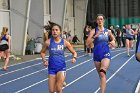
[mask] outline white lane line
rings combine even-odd
[[[12,67],[18,65],[31,62],[37,60],[35,59],[27,61],[25,61],[20,63],[12,64],[14,65],[10,65],[7,67]],[[0,69],[2,69],[1,67]]]
[[[87,72],[81,76],[69,83],[64,87],[63,88],[63,89],[69,86],[82,78],[89,74],[97,68],[93,68],[93,69]]]
[[[32,75],[40,72],[47,69],[47,68],[43,69],[42,69],[29,74],[23,76],[9,81],[5,82],[0,84],[0,86],[2,86],[9,83],[13,82],[18,80]]]
[[[43,80],[42,80],[36,83],[34,83],[34,84],[24,88],[14,93],[19,93],[30,88],[39,84],[48,80],[48,78]],[[67,71],[68,71],[75,68],[79,66],[92,60],[93,59],[88,59],[90,60],[87,60],[83,62],[72,67],[66,70]]]
[[[0,86],[2,86],[9,83],[13,82],[18,80],[32,75],[40,72],[44,70],[47,70],[47,68],[43,69],[42,69],[29,74],[23,76],[9,81],[5,82],[0,84]],[[79,65],[76,65],[73,67],[70,68],[74,68],[80,65],[78,64]],[[82,55],[81,57],[85,56],[86,55]],[[71,60],[67,60],[67,62],[72,60],[70,59]],[[84,64],[82,63],[81,63],[80,64]]]
[[[112,59],[113,59],[119,55],[123,53],[126,53],[126,51],[119,53],[111,58]]]
[[[34,84],[24,88],[14,93],[19,93],[26,90],[39,84],[48,80],[48,78],[46,79],[39,81],[41,82],[34,83]],[[118,56],[126,52],[127,51],[120,53],[112,57],[111,59],[113,59]],[[67,70],[67,71],[71,69],[72,68],[74,67],[72,67]],[[91,58],[89,61],[92,60]],[[92,68],[95,69],[97,68]],[[85,60],[85,62],[86,62],[86,61]],[[78,63],[78,65],[79,65],[79,64]],[[76,65],[76,67],[77,67],[77,66]],[[89,72],[90,74],[90,71]],[[91,70],[91,72],[92,72],[92,71]],[[75,80],[75,82],[76,82],[76,81]],[[74,83],[74,82],[73,81],[73,83]],[[68,85],[68,84],[67,83],[67,85]]]
[[[2,74],[0,74],[0,77],[5,75],[19,71],[32,67],[42,64],[43,63],[40,63],[32,65],[19,69],[15,70]]]
[[[65,57],[67,57],[72,55],[70,52],[69,54],[65,54]],[[40,57],[35,59],[40,60],[43,58]],[[48,56],[46,57],[44,58],[47,59],[50,57]]]
[[[10,67],[22,64],[31,62],[36,60],[40,60],[42,58],[37,58],[32,60],[21,62],[22,63],[18,63],[8,66],[9,67]],[[122,51],[122,49],[118,49],[120,50],[110,51],[113,52]],[[82,53],[84,51],[77,51],[78,53]],[[68,55],[66,57],[70,56],[72,55]],[[48,58],[48,56],[44,56],[47,58]],[[1,67],[0,69],[2,69]]]
[[[42,64],[42,62],[40,63],[29,66],[19,69],[15,70],[2,74],[0,74],[0,77],[5,75],[9,74],[22,70],[32,67],[34,67],[34,66]],[[76,58],[80,58],[86,55],[87,54],[79,56]],[[71,59],[70,59],[65,62],[67,63],[69,61],[71,61]]]
[[[93,69],[86,73],[81,76],[73,81],[67,84],[63,89],[69,86],[82,78],[90,73],[96,69],[97,68],[93,68]],[[112,57],[111,59],[113,59],[121,54],[125,53],[126,52],[121,52],[123,53],[120,53]]]
[[[10,65],[7,67],[10,67],[22,64],[31,62],[39,59],[33,59],[31,60],[25,61],[18,63],[12,64],[14,65]],[[81,51],[77,51],[77,53],[82,53],[84,51],[79,50]],[[47,58],[49,56],[44,56]],[[2,69],[1,67],[0,69]]]
[[[121,49],[117,50],[111,50],[111,52],[114,52],[126,50],[127,49]]]
[[[87,60],[83,62],[81,62],[81,63],[74,66],[66,70],[67,71],[68,71],[75,68],[79,66],[92,60],[93,59],[88,59],[90,60]]]
[[[135,93],[140,93],[140,79],[136,88]]]
[[[48,80],[48,79],[49,78],[45,79],[33,84],[32,85],[20,90],[13,93],[19,93],[32,87],[44,82]]]
[[[120,68],[112,75],[111,76],[108,80],[107,78],[106,84],[107,83],[120,71],[131,59],[135,56],[133,54]],[[97,92],[101,89],[99,87],[94,93],[99,93]]]

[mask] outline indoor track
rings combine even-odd
[[[27,62],[24,62],[10,66],[8,71],[4,71],[0,70],[0,93],[49,93],[48,88],[47,68],[44,67],[40,58],[32,60],[31,60]],[[118,49],[111,50],[112,59],[110,65],[110,66],[107,72],[107,83],[106,92],[104,93],[134,93],[135,90],[139,79],[140,79],[140,74],[139,76],[140,68],[140,63],[138,63],[135,59],[134,52],[136,51],[132,50],[131,51],[131,55],[129,58],[126,54],[126,49],[122,48],[116,48]],[[99,84],[99,78],[94,65],[93,62],[92,55],[87,55],[89,54],[84,53],[84,51],[79,49],[78,51],[77,49],[78,56],[77,60],[75,64],[71,63],[72,54],[68,52],[65,54],[67,67],[66,74],[67,72],[66,79],[67,85],[63,89],[63,93],[100,93]]]

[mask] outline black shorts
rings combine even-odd
[[[126,38],[126,39],[131,40],[133,40],[133,38],[127,37]]]
[[[9,49],[9,48],[8,44],[2,44],[4,45],[0,45],[0,51],[4,51],[8,49]]]

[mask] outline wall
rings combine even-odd
[[[44,2],[44,25],[47,25],[48,21],[49,21],[51,16],[50,14],[50,10],[49,7],[50,9],[50,4],[49,0],[43,0]]]
[[[65,18],[66,14],[66,9],[67,0],[59,0],[61,1],[55,0],[50,0],[51,2],[51,11],[48,12],[48,7],[45,11],[43,8],[44,8],[43,4],[44,0],[32,0],[30,9],[29,24],[28,29],[29,37],[31,38],[42,37],[43,35],[43,27],[42,27],[45,23],[44,19],[47,20],[51,19],[51,21],[53,21],[59,24],[64,27]],[[27,12],[28,4],[28,0],[10,0],[11,2],[10,8],[11,12],[10,13],[11,25],[12,47],[12,53],[13,53],[17,55],[23,55],[23,49],[25,36],[26,28]],[[82,42],[83,38],[83,29],[85,25],[86,11],[87,1],[89,0],[69,0],[68,9],[69,12],[68,13],[67,18],[70,30],[74,31],[71,33],[74,34],[72,35],[77,34],[78,37]],[[48,6],[48,3],[46,3],[46,6]],[[73,6],[74,4],[74,8],[73,10]],[[51,15],[49,14],[47,13],[51,13]],[[48,1],[49,0],[45,1],[48,2]],[[46,13],[43,12],[46,11]],[[73,13],[74,11],[74,15]]]
[[[10,12],[11,20],[11,37],[12,35],[11,44],[11,49],[13,54],[20,55],[24,55],[23,48],[24,50],[24,39],[26,38],[25,33],[27,32],[26,29],[27,12],[28,4],[28,0],[11,0],[10,6],[11,14]],[[29,19],[29,24],[28,28],[29,38],[43,37],[43,27],[42,27],[44,24],[44,19],[43,4],[43,0],[32,0],[31,3],[30,11],[29,16],[30,14]]]
[[[73,0],[67,0],[66,10],[66,14],[64,22],[65,22],[64,25],[64,31],[69,32],[67,31],[71,31],[71,35],[74,36],[75,32],[74,27],[75,27],[74,24],[75,26],[74,22],[75,24],[74,20],[75,22],[74,17],[74,12],[73,14],[74,10],[73,12],[74,5]]]
[[[74,0],[74,4],[75,16],[75,33],[78,37],[80,40],[81,41],[83,41],[83,32],[86,21],[86,17],[87,5],[88,0]]]
[[[27,8],[26,10],[28,4],[27,3],[28,0],[10,0],[10,5],[11,3],[10,8],[10,12],[11,10],[10,14],[11,18],[10,16],[11,20],[11,49],[12,53],[18,55],[22,55],[23,53],[23,44],[25,36],[25,30],[26,16],[26,12]]]
[[[0,24],[0,34],[2,31],[3,26],[4,27],[8,27],[9,33],[11,32],[10,27],[10,21],[9,16],[10,12],[8,11],[6,11],[2,10],[4,11],[0,10],[0,21],[1,19]]]
[[[44,19],[44,9],[42,8],[44,8],[43,4],[43,0],[32,0],[30,10],[30,16],[29,25],[28,29],[29,37],[35,39],[38,37],[43,37],[43,33]],[[40,41],[43,42],[43,39]]]
[[[63,27],[64,23],[65,15],[66,6],[67,0],[51,0],[51,21],[52,21],[58,24]]]

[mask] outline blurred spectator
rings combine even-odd
[[[112,33],[114,36],[115,38],[116,36],[116,35],[115,31],[114,26],[110,26],[110,29]]]
[[[119,25],[116,25],[116,39],[118,48],[122,47],[121,46],[121,34],[122,34],[120,30]]]
[[[83,37],[84,41],[84,51],[87,52],[89,51],[89,48],[86,47],[86,41],[90,32],[90,28],[87,24],[84,29],[84,33],[83,31],[84,35],[84,39]]]
[[[72,42],[75,44],[78,44],[79,41],[80,43],[80,41],[77,36],[78,35],[74,35],[73,40],[72,38]]]
[[[131,27],[131,24],[127,24],[129,25],[126,25],[126,41],[127,51],[127,55],[130,56],[130,48],[133,48],[133,41],[134,37],[133,39],[134,33],[133,35],[134,31]]]
[[[71,43],[72,40],[71,31],[68,31],[67,36],[69,42]]]
[[[125,25],[123,25],[122,30],[122,36],[121,34],[122,38],[122,45],[123,43],[122,47],[125,47],[126,45],[126,29]]]
[[[63,38],[67,40],[67,32],[65,31],[63,31]]]

